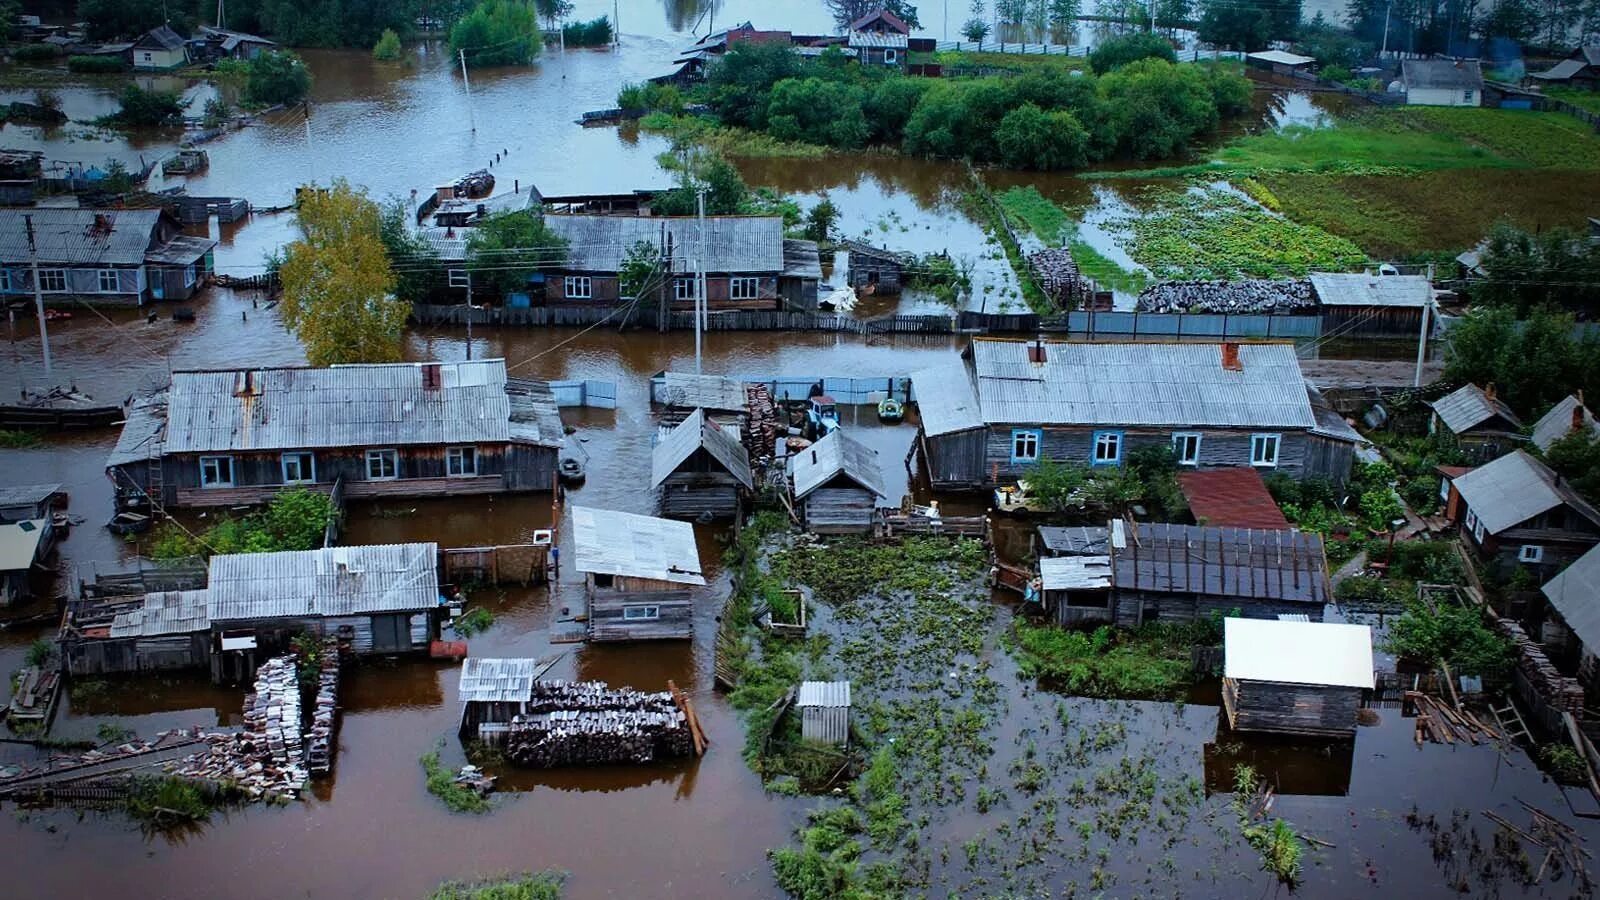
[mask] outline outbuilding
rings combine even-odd
[[[132,45],[129,51],[132,68],[137,70],[162,71],[179,68],[189,62],[186,40],[167,25],[163,24],[141,35]]]
[[[28,484],[0,488],[0,523],[11,523],[27,520],[50,518],[56,505],[62,496],[60,484]]]
[[[54,546],[54,530],[52,520],[47,517],[0,524],[0,606],[8,606],[33,596],[32,584],[35,571],[43,566]]]
[[[585,575],[588,639],[597,642],[693,638],[694,627],[691,588],[706,585],[693,528],[689,523],[616,511],[574,506],[572,510],[576,569]]]
[[[659,490],[660,510],[664,517],[695,521],[738,518],[744,500],[754,488],[748,453],[737,434],[710,421],[702,410],[697,409],[662,438],[652,451],[652,487]]]
[[[1453,106],[1481,106],[1483,96],[1484,80],[1479,62],[1475,60],[1430,59],[1426,60],[1406,60],[1402,62],[1401,76],[1398,83],[1408,105]]]
[[[808,530],[818,534],[867,534],[872,530],[878,500],[888,498],[876,453],[839,428],[791,457],[790,468],[795,502]]]
[[[1225,618],[1224,622],[1225,657],[1222,696],[1229,727],[1239,731],[1259,731],[1302,736],[1343,738],[1354,736],[1363,691],[1374,687],[1371,633],[1369,626],[1276,619]]]
[[[1454,488],[1461,498],[1463,543],[1504,573],[1525,567],[1541,578],[1550,577],[1600,543],[1600,512],[1546,465],[1520,449],[1453,479]]]
[[[802,738],[806,741],[831,746],[849,746],[851,695],[850,681],[806,681],[801,683],[795,703],[801,717]]]
[[[1110,555],[1072,555],[1048,557],[1039,559],[1041,597],[1044,610],[1062,625],[1112,623],[1115,617],[1112,599],[1112,568]]]
[[[1429,422],[1429,434],[1450,438],[1464,453],[1478,461],[1494,459],[1521,443],[1521,421],[1507,405],[1498,399],[1495,387],[1492,383],[1483,388],[1468,384],[1428,404],[1433,412]]]
[[[469,657],[463,663],[458,682],[458,698],[462,704],[462,713],[458,731],[463,740],[497,742],[509,731],[513,718],[526,712],[532,695],[539,661],[532,659],[504,659]]]
[[[1585,406],[1581,391],[1574,395],[1569,395],[1555,405],[1534,424],[1531,436],[1532,443],[1546,454],[1556,442],[1573,434],[1583,433],[1590,442],[1600,437],[1600,424]]]
[[[1310,72],[1316,62],[1315,58],[1280,50],[1266,50],[1247,54],[1245,58],[1248,66],[1283,75],[1291,75]]]

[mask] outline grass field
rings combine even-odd
[[[1592,112],[1600,113],[1600,91],[1595,91],[1569,88],[1549,87],[1545,91],[1548,95]]]
[[[1130,255],[1161,279],[1267,278],[1297,276],[1312,270],[1337,271],[1359,267],[1367,261],[1367,255],[1354,243],[1318,227],[1264,211],[1248,201],[1223,190],[1160,191],[1152,210],[1133,216],[1126,224],[1131,234]]]

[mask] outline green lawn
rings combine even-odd
[[[1548,95],[1592,112],[1600,113],[1600,91],[1596,91],[1568,88],[1552,87],[1545,90]]]

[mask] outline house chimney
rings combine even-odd
[[[97,234],[108,234],[112,229],[112,225],[110,216],[104,213],[96,213],[93,218],[92,231]]]
[[[812,464],[816,464],[818,461],[817,455],[814,449],[811,452],[811,460]]]
[[[1487,401],[1494,402],[1497,396],[1496,388],[1493,382],[1488,382],[1483,389],[1483,393]]]
[[[1028,356],[1030,363],[1039,364],[1043,364],[1047,362],[1047,350],[1042,340],[1042,337],[1037,337],[1035,341],[1028,346]]]
[[[1575,403],[1571,411],[1571,418],[1570,431],[1578,432],[1584,429],[1585,409],[1580,398]]]
[[[1235,342],[1224,342],[1221,346],[1221,352],[1222,368],[1231,371],[1242,371],[1243,367],[1240,357],[1240,345]]]
[[[436,362],[423,363],[422,370],[422,382],[424,391],[437,391],[441,389],[441,373],[440,364]]]

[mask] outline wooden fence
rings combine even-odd
[[[1600,115],[1557,98],[1547,96],[1545,100],[1545,106],[1547,110],[1559,112],[1576,118],[1586,123],[1598,133],[1600,133]]]
[[[334,546],[338,541],[346,515],[345,494],[342,475],[337,477],[329,496],[333,512],[325,526],[323,541],[325,548]]]
[[[546,543],[441,549],[441,579],[447,583],[457,584],[468,583],[499,584],[514,583],[523,585],[542,584],[548,581],[551,545]]]
[[[705,331],[815,331],[864,335],[901,334],[952,334],[955,330],[954,317],[948,314],[916,315],[896,315],[875,319],[858,319],[850,316],[774,310],[735,310],[709,313],[705,321]],[[531,327],[580,327],[607,323],[620,327],[630,322],[641,327],[653,327],[656,319],[652,315],[647,323],[637,310],[625,313],[624,307],[543,307],[513,308],[483,307],[470,310],[461,305],[413,304],[412,319],[420,325],[443,324],[464,325],[470,317],[473,324]],[[694,330],[694,317],[692,312],[673,312],[668,316],[667,327],[674,330]]]

